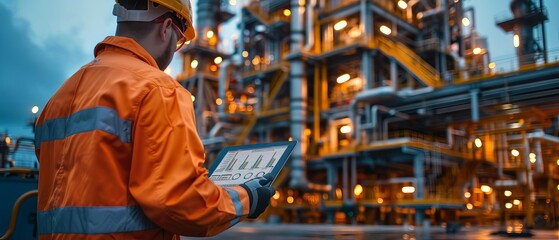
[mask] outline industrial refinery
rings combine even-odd
[[[209,169],[223,147],[247,144],[298,141],[295,149],[274,183],[276,190],[269,208],[254,222],[370,226],[412,226],[428,229],[433,226],[442,226],[452,233],[464,226],[492,226],[496,232],[513,232],[519,225],[523,233],[530,229],[559,230],[559,50],[549,50],[545,34],[557,34],[557,29],[546,29],[546,22],[558,11],[549,11],[541,0],[509,0],[508,14],[496,16],[492,25],[511,35],[510,48],[517,52],[513,59],[498,59],[491,55],[487,37],[476,32],[476,9],[465,5],[463,0],[243,0],[197,0],[196,5],[196,37],[181,48],[182,68],[175,79],[193,95],[197,131],[205,148],[206,165]],[[34,151],[34,139],[11,139],[0,135],[1,170],[0,185],[5,196],[0,225],[9,230],[30,233],[37,230],[36,205],[38,165],[35,158],[21,160],[16,154]],[[233,34],[224,37],[225,24],[233,25]]]
[[[461,0],[376,0],[372,1],[350,0],[274,0],[246,1],[239,14],[229,1],[210,0],[197,2],[197,38],[182,51],[184,71],[176,78],[193,96],[198,131],[205,145],[208,167],[223,146],[293,140],[299,143],[275,185],[278,190],[272,201],[272,208],[260,219],[273,222],[355,224],[406,224],[418,226],[458,223],[462,225],[491,225],[498,223],[505,228],[510,222],[519,222],[528,227],[557,228],[559,215],[559,61],[548,57],[544,24],[548,19],[548,12],[541,2],[526,0],[510,0],[511,13],[494,22],[505,32],[512,32],[518,60],[505,66],[491,59],[486,38],[476,33],[473,8],[466,8]],[[236,15],[240,15],[233,53],[224,53],[219,49],[221,27]]]

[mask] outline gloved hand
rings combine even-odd
[[[275,193],[275,189],[271,185],[271,181],[273,180],[273,176],[270,172],[264,176],[252,179],[240,185],[248,192],[250,203],[250,210],[248,216],[249,219],[253,219],[258,217],[267,208],[270,203],[270,199]]]

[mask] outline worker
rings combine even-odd
[[[191,94],[163,71],[171,62],[174,53],[195,36],[191,16],[190,0],[117,0],[112,13],[117,16],[116,36],[108,36],[93,49],[95,58],[66,80],[49,101],[36,122],[36,153],[40,163],[38,206],[38,239],[179,239],[178,235],[191,236],[211,236],[220,233],[246,218],[256,218],[266,209],[275,190],[270,185],[271,175],[249,181],[239,186],[225,188],[215,185],[207,176],[208,171],[204,167],[204,149],[196,130]]]

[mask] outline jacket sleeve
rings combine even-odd
[[[249,211],[249,200],[247,192],[241,187],[223,188],[216,185],[207,176],[207,170],[203,167],[204,157],[204,149],[196,130],[193,104],[190,93],[181,88],[154,87],[144,98],[141,103],[135,120],[132,140],[133,150],[129,184],[129,188],[133,197],[142,208],[147,217],[164,229],[173,233],[188,236],[213,236],[227,229],[245,218]]]

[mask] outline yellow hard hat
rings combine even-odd
[[[190,0],[148,0],[152,2],[159,4],[159,6],[155,6],[149,3],[146,10],[128,10],[122,6],[118,4],[120,0],[116,0],[113,10],[113,15],[117,16],[117,22],[132,21],[152,21],[156,18],[168,12],[172,11],[176,13],[178,18],[183,21],[184,26],[186,27],[184,34],[187,38],[187,40],[191,40],[195,37],[195,33],[194,28],[192,22],[192,9],[191,5]]]

